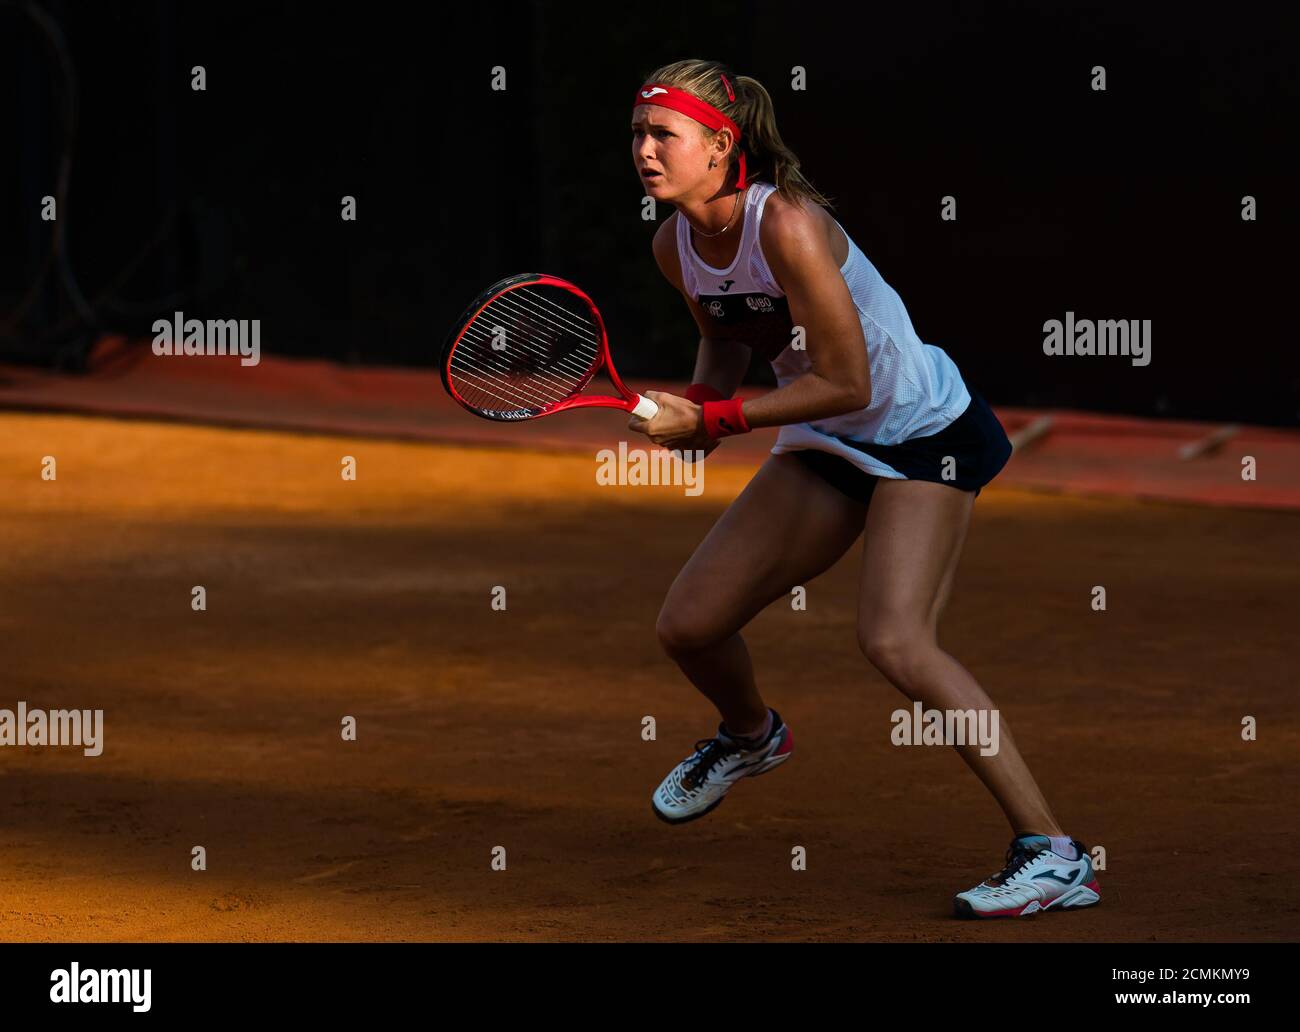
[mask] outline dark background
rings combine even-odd
[[[572,279],[594,296],[606,319],[620,370],[634,377],[690,378],[698,333],[683,303],[654,266],[627,129],[632,93],[654,66],[687,56],[719,59],[763,82],[773,96],[780,130],[855,241],[904,299],[921,339],[944,347],[992,402],[1294,425],[1300,417],[1300,366],[1291,303],[1296,272],[1295,126],[1300,109],[1294,17],[1238,4],[1208,12],[1117,4],[798,3],[365,5],[272,3],[52,2],[31,5],[58,24],[76,80],[77,119],[58,259],[38,199],[53,192],[67,139],[68,86],[58,49],[21,4],[0,3],[0,116],[15,147],[4,158],[0,212],[0,352],[75,369],[97,330],[150,334],[153,319],[179,308],[193,318],[261,318],[264,351],[361,363],[433,364],[448,325],[484,286],[515,271],[546,271]],[[1141,369],[1125,358],[1044,357],[1042,323],[1070,310],[1079,318],[1152,319],[1152,363]],[[939,220],[941,195],[957,196],[958,222]],[[357,197],[359,221],[339,220],[342,195]],[[1240,220],[1242,195],[1257,197],[1258,222]],[[492,66],[506,66],[508,91],[489,90]],[[190,90],[190,67],[207,68],[207,92]],[[1107,92],[1089,88],[1094,64],[1107,67]],[[807,91],[790,90],[792,66],[807,69]]]

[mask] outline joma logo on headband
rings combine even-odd
[[[641,91],[641,96],[647,99],[659,93],[664,93],[665,95],[668,91],[661,87],[655,87],[648,91],[645,90]]]

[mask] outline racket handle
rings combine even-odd
[[[658,405],[652,400],[643,396],[638,395],[632,414],[637,416],[644,420],[650,421],[659,411]]]

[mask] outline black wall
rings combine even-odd
[[[52,188],[65,138],[59,108],[65,87],[54,46],[18,6],[0,7],[1,111],[17,148],[0,181],[0,345],[11,354],[65,361],[91,336],[68,291],[85,295],[98,328],[140,332],[176,306],[197,317],[260,318],[265,350],[369,363],[432,364],[449,323],[483,286],[514,271],[549,271],[578,281],[602,306],[621,370],[634,376],[688,378],[696,339],[693,320],[654,267],[626,130],[632,92],[655,65],[686,56],[719,58],[768,85],[783,135],[860,247],[901,294],[923,340],[943,346],[991,401],[1294,425],[1300,417],[1300,365],[1291,305],[1297,219],[1294,127],[1300,108],[1296,23],[1261,5],[1202,13],[1127,4],[830,4],[796,3],[408,5],[51,2],[40,5],[61,27],[77,78],[79,117],[64,223],[68,276],[49,271],[20,324],[3,321],[37,276],[50,243],[38,200]],[[1041,324],[1069,310],[1079,317],[1152,319],[1153,361],[1144,368],[1120,358],[1046,358]],[[359,222],[339,220],[341,195],[358,197]],[[939,220],[942,195],[957,196],[958,222]],[[190,91],[190,66],[207,67],[208,91]],[[1258,198],[1258,222],[1240,220],[1242,195]],[[489,90],[492,65],[507,67],[508,91]],[[1107,92],[1089,88],[1094,64],[1107,67]],[[808,90],[790,91],[792,66],[807,69]]]

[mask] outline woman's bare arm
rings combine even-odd
[[[750,427],[774,426],[819,420],[866,407],[871,400],[871,381],[864,337],[857,310],[822,227],[812,212],[787,205],[773,209],[770,203],[760,227],[764,256],[786,296],[794,326],[802,327],[812,370],[777,389],[744,403],[743,414]]]

